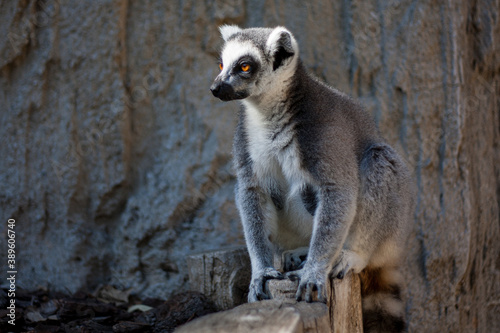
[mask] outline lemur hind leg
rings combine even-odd
[[[359,274],[366,266],[377,267],[398,265],[403,249],[405,231],[407,227],[411,201],[409,197],[409,173],[405,165],[395,151],[386,144],[374,144],[366,150],[360,164],[360,190],[357,207],[357,213],[341,252],[331,271],[331,275],[338,278],[342,278],[351,270]]]
[[[356,274],[360,273],[366,266],[366,260],[355,252],[350,250],[346,249],[342,250],[338,261],[333,268],[329,276],[335,277],[339,279],[343,279],[348,272],[352,270]]]

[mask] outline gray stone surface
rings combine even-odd
[[[26,288],[44,286],[63,291],[94,288],[102,284],[111,284],[144,296],[167,297],[189,287],[185,255],[244,242],[233,197],[234,176],[229,160],[237,104],[218,102],[207,90],[217,72],[216,59],[220,41],[216,27],[222,23],[236,23],[245,26],[286,25],[297,36],[305,65],[320,78],[361,100],[373,115],[386,139],[400,150],[414,168],[418,187],[414,229],[408,241],[408,253],[404,268],[408,317],[411,331],[440,332],[488,332],[500,329],[500,230],[500,174],[499,123],[500,68],[499,61],[500,30],[499,1],[409,1],[221,1],[41,1],[27,0],[0,2],[0,233],[5,240],[7,218],[16,218],[19,274],[17,284]],[[0,241],[0,252],[6,253],[5,241]]]

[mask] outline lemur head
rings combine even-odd
[[[267,28],[258,28],[242,29],[236,26],[225,25],[220,27],[221,35],[225,42],[221,55],[219,66],[221,71],[210,88],[214,96],[226,101],[251,97],[257,97],[272,93],[283,86],[283,82],[294,74],[298,57],[298,45],[292,34],[285,27]]]

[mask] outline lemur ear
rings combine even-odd
[[[292,57],[298,53],[298,45],[295,39],[291,33],[287,29],[283,27],[276,27],[271,33],[266,43],[266,47],[269,53],[273,58],[273,70],[275,70],[281,66],[285,60]]]
[[[224,41],[226,41],[232,36],[237,33],[242,31],[242,29],[235,25],[223,25],[219,27],[219,30],[221,34]]]

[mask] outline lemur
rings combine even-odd
[[[404,305],[400,293],[401,278],[398,268],[401,261],[411,218],[414,193],[411,173],[402,158],[382,138],[374,122],[362,106],[345,94],[328,86],[309,74],[299,57],[299,47],[293,35],[285,27],[242,29],[236,26],[224,25],[219,28],[224,42],[219,65],[220,72],[210,88],[213,95],[223,101],[240,100],[242,105],[234,138],[233,151],[234,163],[237,177],[236,200],[251,261],[252,273],[248,297],[249,303],[269,298],[264,286],[266,279],[284,278],[283,274],[273,267],[274,252],[296,249],[299,254],[305,247],[308,258],[301,262],[300,255],[290,254],[286,259],[285,267],[291,268],[286,277],[300,279],[295,299],[313,302],[313,291],[318,291],[318,301],[326,302],[326,282],[329,276],[341,278],[351,270],[360,276],[362,287],[364,332],[399,332],[405,330]]]

